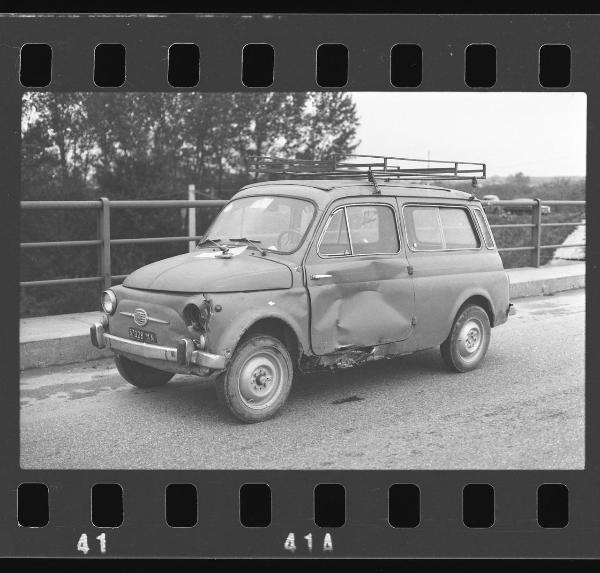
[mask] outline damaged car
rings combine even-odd
[[[102,294],[103,320],[91,326],[91,341],[97,348],[111,348],[120,375],[136,387],[147,388],[165,385],[176,373],[214,378],[218,399],[238,420],[249,423],[263,421],[275,415],[285,403],[297,374],[327,369],[341,369],[439,346],[445,364],[454,372],[471,371],[482,364],[491,340],[491,329],[504,323],[511,312],[508,279],[481,204],[473,194],[429,184],[429,180],[485,178],[485,164],[449,162],[403,167],[408,160],[374,156],[342,156],[322,162],[256,157],[256,174],[279,178],[252,183],[235,194],[215,219],[192,252],[145,265]]]

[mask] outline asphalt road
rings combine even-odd
[[[464,375],[447,372],[436,349],[337,373],[306,376],[296,380],[287,404],[277,418],[256,425],[240,425],[219,408],[212,383],[192,377],[177,376],[162,389],[139,390],[122,381],[111,360],[28,371],[21,377],[21,464],[22,468],[205,469],[572,469],[584,468],[584,344],[585,292],[581,290],[553,296],[515,300],[518,313],[492,332],[492,340],[485,363],[479,370]]]

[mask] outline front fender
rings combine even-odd
[[[213,308],[220,306],[222,310],[214,314],[211,319],[209,334],[209,343],[212,353],[223,355],[229,359],[233,353],[241,337],[251,326],[260,320],[270,318],[280,320],[292,329],[303,349],[309,348],[308,333],[308,301],[306,292],[302,286],[301,288],[278,291],[266,291],[246,293],[206,295],[213,299]]]

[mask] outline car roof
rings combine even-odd
[[[279,180],[253,183],[242,188],[233,198],[237,198],[259,194],[285,195],[314,200],[321,208],[336,199],[359,196],[374,196],[374,185],[364,181],[332,179],[322,179],[320,180]],[[378,181],[377,183],[382,195],[393,196],[452,199],[464,201],[473,198],[472,194],[457,190],[441,187],[418,184],[408,184],[396,181]]]

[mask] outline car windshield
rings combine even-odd
[[[300,199],[276,196],[257,196],[238,199],[231,202],[222,210],[209,229],[203,240],[214,240],[226,244],[240,243],[256,248],[284,253],[290,253],[296,250],[302,242],[315,212],[315,208],[311,202]]]

